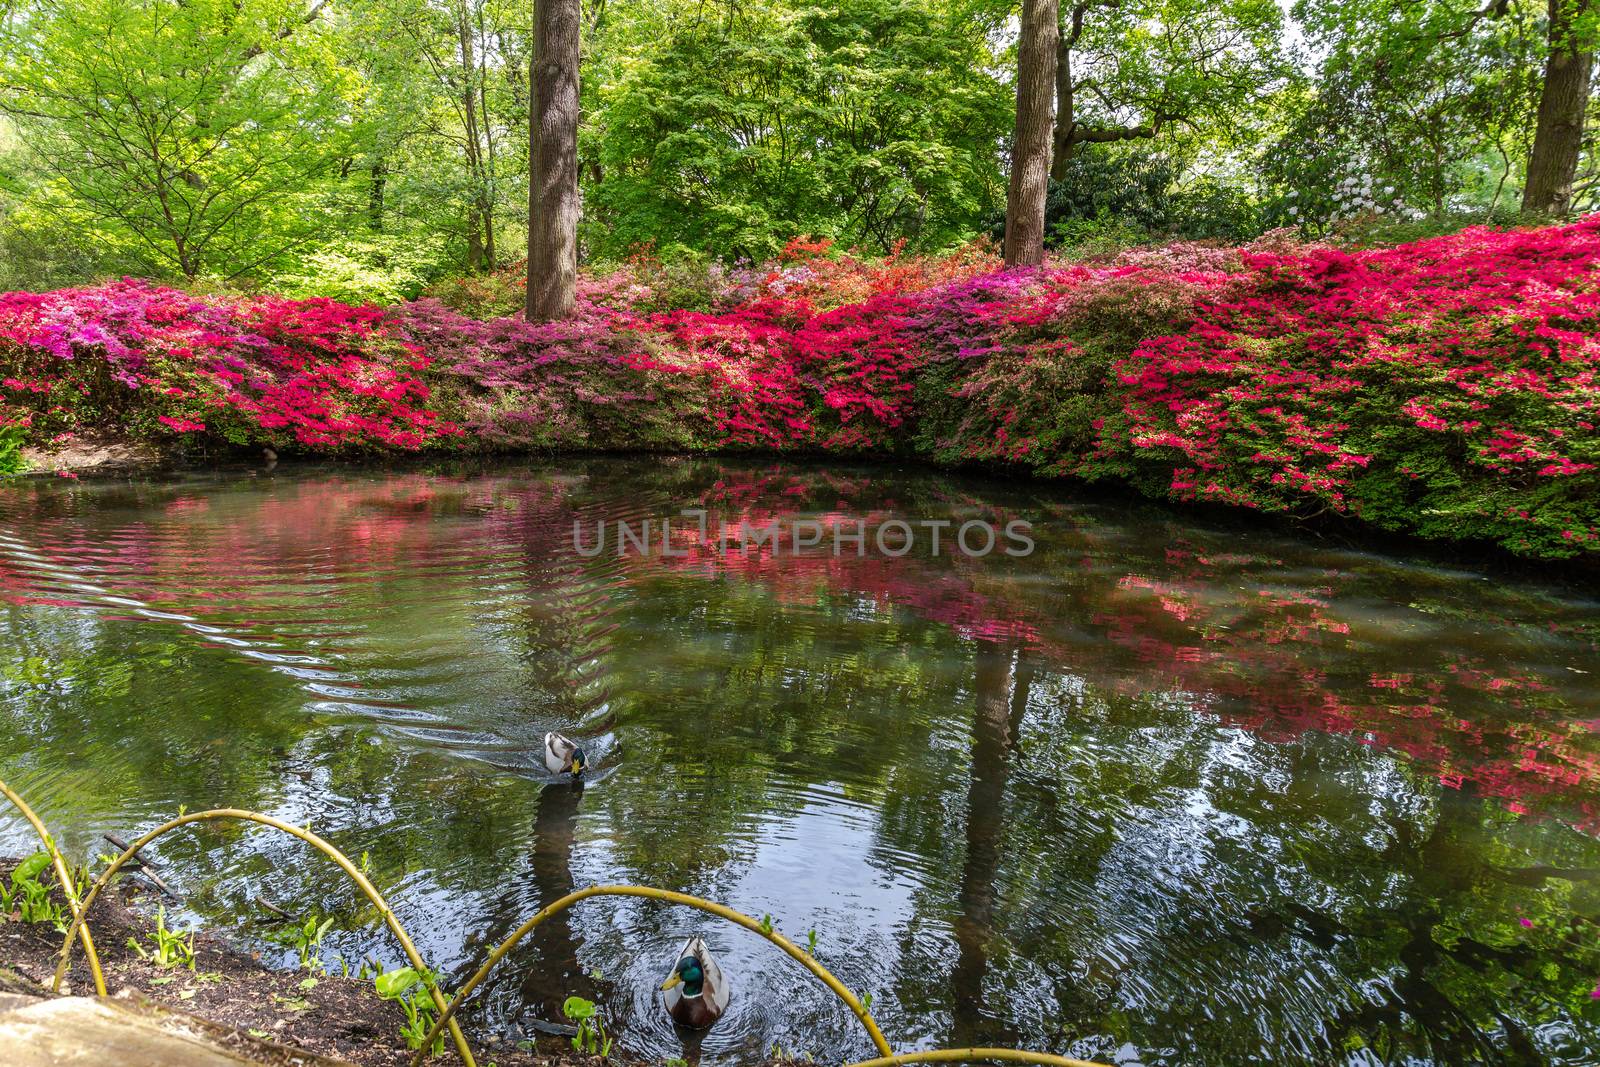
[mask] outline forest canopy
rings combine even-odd
[[[412,297],[440,278],[491,271],[527,255],[533,4],[492,0],[12,0],[0,16],[0,289],[40,289],[120,274],[383,302]],[[1302,0],[1287,12],[1272,0],[1082,0],[1049,6],[1056,23],[1045,243],[1065,246],[1191,237],[1242,240],[1286,224],[1319,236],[1332,228],[1399,227],[1399,237],[1515,218],[1527,204],[1556,217],[1592,209],[1597,187],[1591,76],[1597,17],[1590,0]],[[581,8],[578,255],[591,264],[637,255],[763,260],[800,234],[871,252],[947,250],[1003,228],[1018,73],[1019,5],[1003,0],[587,0]]]

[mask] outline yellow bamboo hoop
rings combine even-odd
[[[101,964],[89,929],[84,920],[88,905],[79,901],[71,874],[53,839],[41,821],[26,802],[1,779],[0,793],[18,809],[40,838],[51,857],[54,869],[73,915],[73,923],[68,935],[67,945],[75,935],[81,939],[90,966],[97,995],[105,996],[107,992]],[[56,976],[55,988],[58,992],[65,969]]]
[[[980,1062],[985,1061],[1039,1064],[1048,1067],[1105,1067],[1105,1065],[1048,1053],[999,1048],[967,1048],[934,1050],[890,1055],[849,1065],[849,1067],[897,1067],[904,1064],[945,1062]]]
[[[632,885],[606,885],[589,887],[566,895],[542,909],[516,930],[492,952],[475,974],[458,992],[422,1043],[412,1061],[413,1067],[420,1067],[425,1052],[437,1038],[445,1022],[453,1022],[457,1009],[516,945],[546,920],[582,901],[597,896],[635,897],[660,900],[697,909],[730,921],[767,939],[804,966],[847,1004],[866,1030],[875,1046],[885,1056],[892,1056],[892,1051],[876,1022],[856,995],[810,955],[768,926],[725,905],[678,892]]]
[[[309,830],[272,817],[238,809],[216,809],[186,814],[159,826],[134,841],[98,878],[85,899],[83,909],[77,912],[62,949],[55,977],[56,990],[68,966],[74,934],[80,930],[87,934],[84,916],[114,875],[146,846],[168,833],[192,823],[229,820],[255,823],[285,832],[309,844],[334,861],[352,880],[378,911],[401,945],[411,965],[420,972],[427,969],[414,944],[379,891],[341,851]],[[449,1024],[452,1039],[464,1063],[469,1067],[476,1067],[476,1062],[458,1024],[451,1018]],[[433,983],[426,984],[438,1010],[444,1014],[449,1006]],[[438,1036],[437,1029],[423,1049],[429,1047]]]
[[[458,1009],[514,947],[546,920],[591,897],[612,896],[654,899],[694,908],[730,921],[765,938],[801,964],[847,1004],[882,1055],[849,1067],[899,1067],[904,1064],[984,1061],[1037,1064],[1046,1067],[1101,1067],[1105,1065],[1042,1052],[997,1048],[950,1049],[894,1054],[875,1020],[858,997],[808,953],[765,924],[724,905],[686,894],[644,886],[608,885],[576,890],[542,909],[504,940],[448,1003],[435,985],[426,984],[440,1015],[411,1060],[418,1067],[446,1027],[466,1067],[476,1067],[476,1062],[455,1017]],[[116,874],[144,848],[166,834],[193,823],[227,820],[249,822],[279,830],[307,843],[335,862],[376,908],[401,945],[412,966],[422,972],[427,969],[415,945],[380,892],[340,850],[311,831],[269,816],[240,809],[216,809],[180,815],[139,837],[104,870],[80,902],[67,865],[42,822],[22,798],[0,780],[0,793],[24,815],[48,850],[74,916],[60,952],[52,989],[58,993],[68,967],[73,941],[81,939],[93,973],[97,994],[106,995],[103,973],[87,922],[87,913]]]

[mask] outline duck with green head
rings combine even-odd
[[[696,936],[688,939],[675,957],[676,961],[662,985],[666,1010],[671,1018],[680,1025],[700,1029],[710,1026],[723,1016],[729,1003],[730,991],[719,966],[701,937]]]
[[[552,774],[570,774],[575,778],[581,775],[587,765],[587,758],[583,750],[577,743],[557,732],[549,732],[545,736],[544,764]]]

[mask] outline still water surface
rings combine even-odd
[[[70,850],[89,856],[104,830],[130,836],[184,805],[245,807],[304,822],[370,863],[423,952],[453,983],[540,904],[592,882],[638,882],[708,896],[772,921],[864,994],[897,1048],[1006,1043],[1141,1064],[1600,1063],[1600,603],[1579,589],[1216,524],[1137,504],[1085,501],[1058,487],[1017,486],[871,468],[847,471],[655,458],[409,472],[295,468],[133,483],[20,483],[0,492],[0,773],[33,800]],[[830,1062],[871,1052],[842,1005],[763,941],[694,913],[648,902],[596,900],[548,925],[500,970],[471,1018],[476,1025],[529,1034],[573,992],[599,999],[629,1052],[731,1063],[781,1044]],[[160,851],[194,918],[264,937],[255,897],[338,917],[332,951],[397,964],[399,954],[336,871],[277,834],[216,829],[167,839]],[[738,523],[884,521],[1031,522],[1034,553],[971,558],[922,538],[904,557],[824,543],[803,553],[741,550]],[[677,944],[705,930],[735,985],[731,1013],[700,1042],[675,1031],[652,999]],[[710,512],[709,537],[682,518],[673,552],[583,555],[601,521],[664,519],[696,505]],[[584,739],[597,770],[581,789],[548,780],[538,750],[550,728]],[[20,821],[0,815],[0,853],[30,848]]]

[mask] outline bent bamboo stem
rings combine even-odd
[[[92,973],[96,994],[103,996],[107,994],[102,968],[90,931],[84,920],[88,905],[79,901],[71,874],[47,829],[25,801],[4,782],[0,780],[0,793],[18,809],[40,838],[51,857],[55,871],[74,917],[67,941],[68,946],[74,936],[81,939]],[[64,967],[57,974],[53,987],[57,993],[64,975]]]
[[[440,1015],[411,1062],[416,1067],[447,1026],[464,1064],[477,1065],[455,1018],[458,1009],[516,945],[549,918],[592,896],[619,896],[664,900],[710,913],[763,936],[799,962],[848,1005],[882,1056],[850,1067],[899,1067],[904,1064],[986,1061],[1039,1064],[1048,1067],[1104,1067],[1091,1062],[1039,1052],[996,1048],[949,1049],[893,1054],[879,1026],[857,996],[805,951],[753,918],[718,903],[680,893],[641,886],[593,886],[567,895],[541,910],[509,936],[447,1004],[435,984],[427,987]],[[116,873],[155,840],[184,826],[201,822],[230,820],[255,823],[285,832],[311,845],[336,863],[374,905],[400,943],[413,968],[427,970],[414,944],[379,891],[341,851],[311,831],[268,816],[239,809],[216,809],[182,815],[153,829],[130,844],[100,876],[80,902],[68,867],[42,822],[22,798],[0,780],[0,793],[22,813],[47,848],[74,916],[61,950],[52,987],[57,992],[69,966],[72,941],[82,940],[99,996],[106,994],[103,972],[86,919],[88,912]]]
[[[739,925],[767,939],[803,965],[846,1003],[868,1033],[874,1045],[884,1056],[892,1058],[892,1050],[877,1024],[858,997],[812,957],[780,934],[752,918],[724,905],[685,894],[643,886],[609,885],[589,887],[564,896],[541,910],[515,931],[492,952],[480,968],[458,992],[424,1041],[412,1062],[413,1067],[420,1067],[425,1051],[435,1040],[446,1022],[453,1022],[456,1011],[487,977],[491,970],[525,937],[549,918],[590,897],[603,896],[637,897],[661,900],[702,910]]]
[[[115,874],[146,846],[168,833],[191,823],[228,820],[250,822],[280,830],[306,842],[331,859],[347,874],[378,911],[399,942],[412,966],[420,972],[427,969],[414,944],[379,891],[341,851],[309,830],[265,815],[238,809],[216,809],[186,814],[161,825],[135,840],[97,879],[80,909],[75,912],[74,922],[62,949],[55,977],[57,990],[68,965],[73,937],[80,931],[87,936],[84,916]],[[429,992],[437,1008],[448,1021],[452,1039],[464,1063],[470,1067],[477,1066],[460,1027],[448,1015],[448,1004],[433,983],[428,983]],[[422,1048],[427,1049],[437,1037],[441,1028],[437,1027]],[[86,951],[90,944],[85,937]]]
[[[934,1050],[890,1055],[849,1065],[849,1067],[895,1067],[899,1065],[921,1063],[990,1061],[1038,1064],[1048,1067],[1105,1067],[1097,1063],[1047,1053],[999,1048],[967,1048]]]

